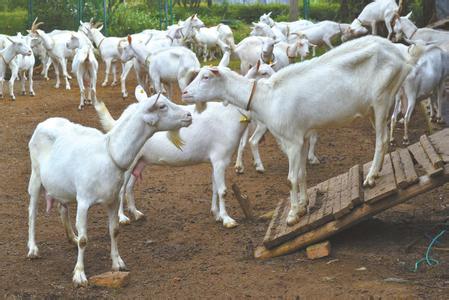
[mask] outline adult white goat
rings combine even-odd
[[[265,23],[271,27],[275,28],[279,30],[283,33],[284,36],[288,36],[291,32],[296,32],[300,31],[309,26],[314,24],[313,22],[306,20],[301,20],[290,22],[276,22],[271,18],[271,14],[272,12],[267,13],[269,14],[264,14],[259,18],[259,22],[261,22]]]
[[[280,41],[287,41],[287,36],[284,35],[279,29],[275,27],[271,27],[267,24],[263,22],[255,23],[253,21],[253,25],[252,30],[250,33],[251,36],[260,36],[269,37],[275,40]]]
[[[9,93],[12,100],[15,100],[14,89],[14,82],[18,75],[19,67],[19,63],[16,57],[19,55],[30,56],[33,54],[31,49],[20,34],[15,37],[7,37],[7,39],[11,44],[4,49],[0,51],[0,98],[3,98],[3,86],[5,79],[6,69],[9,67],[11,70],[11,76],[9,82]],[[31,87],[30,93],[32,89]]]
[[[31,55],[17,55],[17,71],[20,76],[21,80],[21,91],[22,95],[26,95],[26,79],[28,75],[29,82],[29,96],[36,96],[33,87],[33,72],[35,63],[35,59],[33,51]],[[31,49],[32,43],[38,40],[29,36],[24,36],[23,39],[27,46]]]
[[[51,118],[39,124],[33,134],[29,143],[31,163],[31,174],[28,190],[30,196],[29,213],[29,223],[28,258],[38,258],[38,249],[35,239],[35,224],[38,199],[42,188],[44,189],[48,212],[56,199],[59,203],[61,219],[66,230],[67,238],[78,246],[78,258],[73,274],[73,283],[77,286],[84,286],[88,283],[84,270],[84,253],[87,243],[87,214],[90,206],[101,203],[106,206],[108,211],[111,246],[112,270],[116,271],[126,267],[117,249],[119,193],[125,172],[131,165],[144,143],[157,131],[171,130],[190,125],[192,120],[190,114],[161,95],[155,95],[148,98],[141,87],[136,87],[136,97],[140,102],[127,108],[111,131],[105,135],[96,129],[75,124],[63,118]],[[68,204],[77,201],[76,225],[78,236],[75,235],[69,220]]]
[[[438,122],[442,121],[441,115],[442,101],[444,98],[445,84],[445,80],[449,75],[449,53],[436,46],[429,46],[429,49],[421,56],[413,70],[409,73],[396,97],[395,109],[391,118],[390,137],[390,142],[394,141],[393,133],[398,114],[401,110],[401,99],[402,101],[402,107],[406,108],[404,118],[404,135],[403,140],[404,144],[409,144],[408,129],[408,125],[416,103],[416,101],[420,101],[430,97],[438,101],[430,101],[437,103],[437,111],[436,116],[431,102],[431,118]]]
[[[246,79],[227,68],[217,68],[203,67],[198,75],[183,92],[183,99],[189,103],[222,100],[251,111],[257,119],[265,124],[278,141],[289,160],[289,172],[291,208],[286,222],[290,225],[299,222],[299,216],[305,214],[308,202],[306,181],[307,137],[314,131],[322,128],[333,127],[346,123],[358,116],[375,114],[376,145],[373,163],[364,182],[364,186],[373,186],[382,164],[388,145],[388,137],[387,118],[395,96],[405,78],[421,53],[423,47],[415,46],[411,48],[412,56],[406,57],[389,41],[380,37],[369,36],[346,43],[328,52],[321,57],[287,67],[267,79],[260,80],[256,85],[253,81]],[[300,186],[300,201],[298,204],[298,174]],[[335,73],[344,80],[335,81]]]
[[[332,39],[337,36],[342,36],[344,32],[348,29],[350,25],[343,23],[339,23],[332,21],[322,21],[311,25],[306,28],[301,30],[298,34],[304,36],[312,45],[319,46],[323,44],[327,45],[330,49],[334,47],[332,44]],[[290,33],[293,34],[293,32]],[[291,41],[291,39],[288,40]]]
[[[219,48],[224,53],[227,46],[219,37],[219,33],[217,28],[211,28],[203,27],[199,29],[193,28],[193,39],[200,49],[203,57],[203,61],[205,62],[209,59],[210,60],[215,59],[214,52]]]
[[[88,43],[83,43],[82,39],[75,35],[72,35],[70,41],[66,45],[68,49],[77,50],[72,62],[72,72],[76,75],[80,91],[80,103],[77,110],[82,110],[85,104],[90,104],[96,101],[96,86],[98,67],[98,62],[95,57],[92,44]],[[86,96],[86,87],[89,93]]]
[[[364,26],[371,26],[373,35],[377,35],[377,30],[376,23],[381,21],[385,22],[388,32],[387,38],[390,39],[391,35],[393,31],[392,27],[395,21],[399,16],[402,9],[402,4],[403,0],[398,1],[400,2],[399,7],[395,0],[375,0],[364,7],[364,8],[357,18],[352,22],[350,26],[344,33],[341,40],[345,41],[368,33],[368,30]]]
[[[270,64],[276,61],[276,63],[273,67],[276,71],[288,65],[290,58],[295,58],[299,56],[303,59],[305,57],[309,54],[309,44],[307,39],[298,39],[297,41],[290,44],[283,42],[279,42],[267,37],[251,36],[242,40],[237,46],[234,53],[238,56],[241,62],[240,66],[242,74],[246,74],[250,67],[255,65],[260,58],[265,63]]]
[[[396,36],[396,40],[398,41],[404,36],[408,40],[412,41],[416,41],[421,40],[425,42],[430,43],[440,44],[449,41],[449,32],[444,30],[438,30],[430,28],[419,28],[409,19],[413,12],[410,12],[407,16],[401,17],[395,20],[394,29]]]
[[[56,82],[55,87],[58,88],[60,87],[60,79],[59,75],[61,70],[65,80],[65,88],[69,90],[70,86],[69,80],[71,77],[67,71],[67,59],[74,57],[74,52],[66,47],[66,43],[70,40],[70,34],[64,33],[53,35],[48,34],[37,28],[41,23],[36,24],[34,23],[29,31],[32,35],[41,39],[42,43],[48,54],[53,64],[55,70],[56,78]]]
[[[180,129],[180,136],[185,143],[181,151],[171,144],[165,133],[157,133],[145,143],[134,164],[127,172],[125,176],[125,182],[130,182],[122,189],[126,189],[126,197],[128,201],[128,209],[137,220],[144,215],[136,208],[133,193],[133,187],[146,165],[163,165],[176,167],[194,165],[202,163],[210,163],[212,167],[212,198],[211,211],[217,222],[221,221],[224,227],[232,228],[238,225],[236,221],[227,214],[225,202],[226,187],[225,174],[226,170],[238,145],[243,132],[247,126],[246,122],[240,122],[243,113],[233,105],[225,107],[220,103],[209,103],[205,112],[198,113],[193,104],[184,108],[192,113],[194,121],[190,127]],[[109,130],[114,127],[115,121],[111,116],[102,102],[95,105],[104,129]],[[270,68],[266,65],[262,65],[259,69],[259,64],[249,71],[246,77],[258,79],[265,68]],[[124,200],[122,197],[119,213],[120,223],[129,223],[129,218],[124,214],[123,207]],[[217,197],[220,201],[217,206]]]

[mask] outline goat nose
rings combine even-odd
[[[184,95],[186,95],[188,93],[185,89],[182,93]]]
[[[187,112],[187,117],[192,117],[191,113],[189,112]]]

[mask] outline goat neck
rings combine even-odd
[[[42,41],[42,43],[44,47],[47,51],[51,51],[53,48],[55,43],[53,39],[46,33],[43,31],[38,29],[37,31],[38,35]]]
[[[99,49],[100,45],[102,42],[106,37],[97,29],[92,29],[91,32],[92,37],[93,41],[98,49]]]
[[[140,114],[137,107],[134,113],[122,115],[117,121],[113,129],[105,135],[105,141],[108,153],[116,166],[120,169],[127,169],[130,167],[138,153],[144,144],[148,139],[156,130],[145,123],[142,118],[142,114]]]
[[[418,29],[418,27],[411,21],[406,18],[402,17],[400,18],[401,26],[402,30],[405,35],[408,39],[412,38]]]
[[[2,60],[5,64],[9,64],[17,55],[18,54],[16,50],[15,52],[14,44],[12,44],[2,50],[0,50],[0,55],[2,59]]]
[[[143,45],[145,44],[139,43],[133,43],[130,47],[134,54],[136,59],[142,64],[146,64],[148,56],[151,54],[150,50]]]

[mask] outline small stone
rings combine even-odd
[[[129,277],[130,273],[128,272],[123,272],[120,271],[116,272],[107,272],[97,275],[93,276],[89,278],[89,282],[91,285],[103,287],[114,288],[121,288],[126,286],[129,282]]]
[[[408,280],[400,278],[391,277],[389,278],[384,279],[384,282],[402,283],[407,283],[408,281]]]
[[[365,267],[359,267],[361,268],[357,268],[356,271],[365,271],[368,269]]]
[[[306,251],[308,259],[318,259],[320,258],[329,256],[331,252],[331,245],[329,241],[327,241],[307,247]]]
[[[339,261],[339,259],[333,259],[329,261],[325,264],[329,264],[328,265]]]

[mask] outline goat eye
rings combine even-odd
[[[162,110],[164,109],[168,106],[166,104],[162,104],[158,107]]]
[[[204,80],[208,80],[209,78],[210,77],[206,75],[204,76],[203,77]]]

